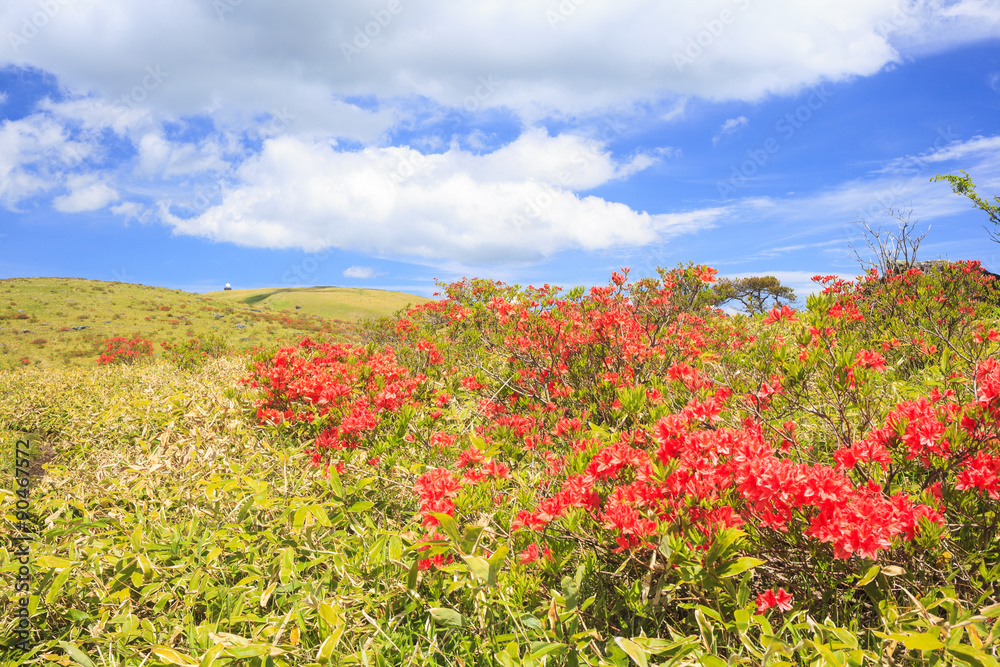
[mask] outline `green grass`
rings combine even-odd
[[[311,314],[321,317],[355,322],[367,318],[375,318],[390,315],[402,308],[427,302],[429,299],[404,293],[383,290],[319,286],[303,288],[280,288],[246,289],[211,292],[202,295],[230,303],[239,303],[261,308],[268,307],[272,309]]]
[[[365,486],[334,486],[309,464],[300,446],[252,423],[238,379],[245,373],[242,359],[213,359],[198,373],[180,374],[167,362],[85,368],[28,368],[16,373],[0,371],[0,431],[9,450],[17,433],[31,433],[32,454],[50,451],[56,455],[31,488],[31,513],[48,519],[39,539],[31,541],[34,653],[0,649],[0,664],[166,665],[199,663],[213,649],[220,665],[315,665],[320,645],[333,634],[339,664],[402,664],[381,633],[388,632],[397,643],[419,631],[426,619],[423,613],[404,614],[409,605],[417,609],[406,590],[406,571],[390,558],[403,547],[397,534],[415,511],[411,475],[401,470],[398,479],[368,477]],[[7,535],[15,535],[11,463],[4,458],[4,480],[0,487],[0,512]],[[16,565],[9,551],[0,549],[0,587],[9,597]],[[401,498],[405,507],[382,501],[369,512],[357,509],[375,496]],[[0,631],[8,637],[16,623],[5,600]],[[171,650],[188,662],[171,662],[172,653],[154,653]],[[403,617],[384,619],[386,608]],[[408,646],[407,664],[416,648]],[[379,627],[368,621],[378,614]],[[259,659],[270,654],[274,663]]]
[[[103,341],[116,336],[145,338],[157,345],[162,342],[176,344],[191,339],[220,338],[229,349],[237,351],[297,338],[323,329],[344,340],[353,338],[353,323],[364,316],[389,314],[407,302],[424,301],[418,297],[374,290],[305,291],[309,296],[293,294],[247,302],[229,296],[237,292],[219,292],[224,298],[144,285],[66,278],[18,278],[0,280],[0,370],[29,366],[91,366],[104,349]],[[302,298],[302,310],[293,308]],[[242,290],[243,298],[255,291]],[[285,307],[289,313],[276,311]]]

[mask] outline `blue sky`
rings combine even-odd
[[[711,265],[727,276],[776,275],[804,297],[813,274],[857,275],[850,243],[864,250],[857,220],[892,228],[886,209],[909,211],[927,233],[919,258],[977,259],[1000,274],[1000,249],[982,228],[986,217],[932,176],[966,169],[984,196],[1000,195],[1000,2],[993,0],[687,0],[680,2],[373,0],[341,5],[320,0],[7,0],[0,10],[0,277],[65,276],[144,283],[200,292],[233,287],[337,285],[395,289],[429,296],[437,279],[479,276],[524,284],[605,285],[612,271],[627,265],[635,278],[688,260]]]

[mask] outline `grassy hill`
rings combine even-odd
[[[159,343],[178,344],[192,338],[221,341],[231,350],[241,350],[322,331],[349,341],[353,336],[353,323],[367,316],[387,315],[407,304],[426,300],[404,294],[374,290],[327,288],[309,288],[302,290],[244,290],[203,295],[145,285],[66,278],[19,278],[0,280],[0,369],[28,366],[92,365],[104,348],[103,340],[118,336],[148,338],[159,348]]]
[[[229,303],[251,305],[257,308],[269,307],[273,310],[297,311],[325,318],[354,321],[366,318],[388,315],[406,306],[427,302],[426,298],[399,292],[369,289],[317,286],[318,287],[245,289],[210,292],[201,295]]]

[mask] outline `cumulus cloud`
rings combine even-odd
[[[370,267],[360,266],[351,266],[344,270],[343,274],[345,277],[357,279],[366,279],[373,278],[375,275],[374,269]]]
[[[288,105],[300,131],[335,134],[371,143],[409,111],[407,105],[423,100],[453,108],[478,109],[505,106],[530,119],[546,114],[567,115],[592,112],[625,102],[694,96],[712,99],[755,100],[767,95],[788,93],[822,81],[869,75],[906,55],[905,47],[932,40],[949,46],[997,35],[1000,18],[996,3],[983,0],[900,2],[896,0],[776,0],[766,3],[732,0],[673,3],[625,0],[613,3],[543,3],[521,0],[498,4],[451,1],[402,5],[391,15],[382,3],[330,3],[323,0],[299,0],[293,4],[241,3],[220,19],[212,4],[199,0],[114,0],[67,3],[37,31],[24,27],[39,10],[36,0],[7,0],[0,12],[0,33],[23,43],[10,43],[11,62],[52,72],[73,91],[95,91],[106,101],[119,100],[144,85],[149,67],[169,73],[158,87],[142,93],[142,105],[177,117],[209,111],[242,119],[272,108],[274,99]],[[344,101],[358,94],[383,101],[374,109]]]
[[[6,121],[0,124],[0,199],[6,207],[12,210],[24,199],[60,187],[64,180],[67,170],[80,164],[93,148],[89,145],[70,139],[67,130],[59,123],[52,119],[36,115],[15,121]]]
[[[220,203],[190,218],[164,201],[161,219],[182,233],[258,247],[316,250],[327,247],[423,260],[449,260],[469,263],[534,262],[566,249],[594,250],[639,245],[711,224],[711,214],[649,214],[581,192],[634,173],[655,161],[641,154],[627,161],[616,161],[601,143],[571,135],[550,136],[543,130],[529,130],[513,142],[488,154],[474,154],[454,146],[444,153],[425,154],[409,147],[368,148],[358,151],[340,151],[331,146],[290,137],[267,140],[260,154],[245,161],[235,172],[236,185],[224,187]]]
[[[60,212],[69,213],[77,213],[98,210],[120,199],[119,193],[112,187],[105,182],[101,181],[97,175],[89,174],[70,176],[67,180],[67,187],[71,190],[68,194],[56,197],[53,201],[53,207]]]

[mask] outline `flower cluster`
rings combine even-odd
[[[98,365],[119,364],[130,364],[139,359],[151,356],[153,352],[153,343],[138,336],[132,340],[120,336],[104,340],[105,350],[97,359]]]
[[[868,560],[935,547],[935,540],[947,539],[956,498],[977,509],[1000,497],[1000,366],[989,348],[1000,336],[980,323],[942,279],[916,273],[867,277],[855,283],[822,276],[826,288],[802,312],[783,306],[755,319],[728,317],[715,308],[714,269],[689,266],[659,273],[659,278],[628,283],[626,270],[613,274],[607,286],[563,293],[553,286],[514,288],[489,280],[448,284],[443,299],[414,308],[377,334],[392,345],[360,347],[302,342],[255,362],[249,384],[260,389],[259,420],[301,432],[316,465],[348,465],[356,449],[373,465],[388,465],[404,450],[421,454],[412,489],[423,541],[433,541],[444,514],[460,523],[488,517],[499,533],[509,535],[521,565],[570,557],[576,544],[599,545],[619,559],[656,549],[671,538],[704,568],[718,536],[739,527],[754,554],[820,555],[827,562]],[[757,599],[757,610],[791,609],[791,593],[771,587]],[[450,562],[439,553],[419,561],[423,570]],[[800,567],[773,562],[769,570],[791,576]],[[890,322],[885,309],[911,309]],[[975,277],[956,266],[955,282]]]

